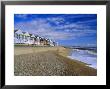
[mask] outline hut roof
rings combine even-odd
[[[31,37],[35,37],[35,35],[34,34],[30,34]]]
[[[19,30],[14,30],[14,33],[18,31]]]
[[[31,36],[30,35],[28,32],[23,32],[23,35],[27,36]]]
[[[23,34],[21,30],[14,30],[14,33],[21,34]]]
[[[24,34],[27,32],[22,32]]]
[[[36,35],[35,35],[36,38],[40,36]]]

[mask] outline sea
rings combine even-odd
[[[77,60],[83,62],[87,64],[87,66],[97,69],[97,48],[95,47],[90,47],[92,48],[88,47],[86,48],[82,48],[78,47],[80,48],[75,48],[73,47],[72,51],[68,57],[72,59]]]

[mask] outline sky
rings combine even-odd
[[[24,32],[28,32],[33,34],[38,35],[41,37],[43,37],[51,39],[59,43],[59,45],[66,46],[97,46],[97,14],[14,14],[14,29],[19,29],[23,31]]]

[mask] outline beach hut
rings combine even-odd
[[[21,30],[14,30],[14,43],[17,44],[21,44],[22,42],[22,38],[23,34]]]
[[[41,37],[37,35],[31,34],[27,32],[23,32],[20,30],[14,30],[14,43],[17,44],[29,44],[34,45],[47,46],[47,45],[50,46],[55,46],[59,44],[57,43],[54,41],[53,41],[50,39],[43,37]]]
[[[49,43],[50,41],[50,46],[54,46],[53,42],[50,38]]]
[[[22,39],[24,44],[29,44],[30,42],[30,34],[27,32],[23,32],[23,39]]]
[[[38,38],[40,39],[40,45],[43,46],[44,45],[44,41],[43,37]]]
[[[40,38],[37,34],[35,37],[35,43],[36,45],[40,45]]]
[[[47,38],[45,38],[46,43],[45,44],[45,45],[49,45],[49,42]]]
[[[43,38],[43,45],[47,45],[46,42],[47,44],[46,39],[46,38]]]
[[[34,34],[30,34],[30,43],[28,43],[34,45],[35,43],[35,35]]]

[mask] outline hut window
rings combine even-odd
[[[17,34],[15,32],[14,37],[17,38]]]
[[[23,35],[20,35],[20,39],[22,36]]]
[[[19,39],[19,35],[17,33],[16,36],[17,34],[17,39]]]
[[[18,35],[18,39],[20,39],[20,35]]]
[[[14,34],[14,37],[16,37],[16,34]]]
[[[27,40],[27,37],[25,35],[25,40]]]
[[[24,35],[22,35],[22,39],[24,39]]]

